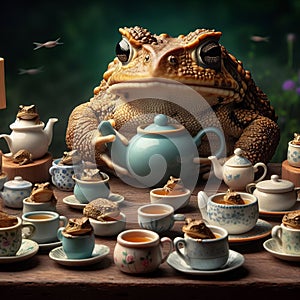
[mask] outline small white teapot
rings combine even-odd
[[[241,148],[236,148],[234,152],[235,155],[232,157],[222,166],[219,162],[216,156],[210,156],[207,158],[211,160],[213,166],[215,175],[220,179],[223,179],[225,183],[230,189],[240,191],[245,190],[246,185],[252,182],[257,182],[262,180],[266,176],[267,172],[267,167],[263,162],[259,162],[252,166],[251,162],[246,158],[242,156],[243,152]],[[264,171],[260,178],[254,181],[254,176],[260,166],[264,169]]]

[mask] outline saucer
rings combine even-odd
[[[67,258],[62,246],[54,249],[50,251],[49,256],[52,259],[58,263],[62,265],[69,266],[85,266],[97,263],[99,262],[105,257],[109,254],[110,250],[106,245],[95,244],[95,246],[91,257],[82,259],[71,259]]]
[[[258,220],[254,228],[249,231],[242,234],[230,234],[228,235],[228,239],[229,243],[242,243],[249,242],[264,238],[268,236],[271,232],[272,228],[272,225],[268,222],[264,220],[258,219]]]
[[[45,251],[50,250],[61,245],[63,243],[60,241],[56,241],[54,242],[39,244],[38,243],[39,247],[40,252],[41,251]]]
[[[79,200],[73,195],[71,195],[64,198],[63,197],[63,202],[73,208],[82,210],[87,204],[85,202],[84,204],[79,202]],[[124,200],[124,196],[114,193],[110,193],[108,200],[112,201],[119,204],[123,202]]]
[[[28,259],[33,256],[37,253],[39,249],[39,245],[34,241],[27,239],[23,239],[22,242],[20,249],[18,251],[15,256],[10,256],[0,257],[0,264],[12,263],[22,261]]]
[[[288,210],[282,211],[269,211],[261,210],[260,208],[259,212],[260,216],[271,217],[276,217],[281,218],[286,214],[292,211],[296,210],[300,210],[300,200],[297,200],[293,207]]]
[[[282,252],[281,246],[277,243],[275,239],[272,238],[267,240],[263,243],[263,247],[270,253],[276,257],[283,260],[290,261],[299,262],[300,260],[300,255],[293,254],[289,254]]]
[[[184,260],[180,258],[176,251],[173,251],[169,256],[167,260],[167,263],[172,267],[178,271],[193,275],[215,275],[228,272],[241,266],[244,262],[244,256],[241,254],[235,251],[231,250],[229,250],[229,257],[227,262],[224,266],[219,269],[213,270],[199,270],[191,268]]]

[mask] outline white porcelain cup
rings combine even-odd
[[[276,240],[278,244],[282,247],[282,251],[285,253],[289,254],[300,255],[300,229],[296,229],[288,227],[283,224],[279,224],[281,225],[275,225],[272,229],[272,233],[271,231],[272,238]]]
[[[173,226],[175,221],[181,221],[185,220],[185,216],[182,214],[174,214],[174,208],[167,204],[148,204],[142,206],[138,208],[138,222],[141,228],[152,230],[159,233],[164,232],[170,230]]]
[[[30,238],[40,244],[53,242],[57,241],[57,231],[60,226],[64,227],[68,224],[68,219],[64,216],[60,216],[58,213],[49,211],[35,211],[31,212],[28,212],[22,215],[23,221],[31,223],[35,226],[36,230]]]
[[[299,168],[300,166],[300,145],[296,145],[292,143],[292,141],[291,140],[288,144],[287,158],[288,164],[294,167]]]
[[[27,198],[23,199],[23,214],[33,211],[56,211],[56,201],[54,200],[49,201],[45,202],[33,202],[29,201],[28,202],[29,198],[28,196]]]
[[[196,239],[191,237],[185,233],[184,238],[180,237],[176,237],[174,240],[174,246],[177,253],[191,268],[201,270],[214,270],[219,268],[226,264],[229,256],[228,233],[226,230],[220,227],[208,225],[208,226],[216,236],[216,239]]]

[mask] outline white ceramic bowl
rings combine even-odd
[[[56,211],[56,203],[55,201],[41,202],[40,203],[34,202],[30,202],[28,201],[29,197],[25,197],[27,198],[23,199],[23,214],[28,212],[35,211]]]
[[[126,216],[121,211],[120,216],[121,214],[121,218],[120,220],[110,221],[104,221],[106,222],[96,220],[92,218],[88,218],[94,230],[94,234],[97,236],[113,236],[118,234],[125,229],[126,225]]]
[[[189,203],[191,194],[190,190],[185,188],[183,193],[181,194],[172,194],[164,195],[162,194],[163,190],[163,188],[155,188],[150,191],[150,199],[151,203],[160,204],[166,204],[170,205],[176,210],[185,206]]]

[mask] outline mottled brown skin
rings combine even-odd
[[[20,165],[20,166],[28,164],[34,161],[32,159],[32,155],[28,150],[24,149],[21,149],[14,154],[12,158],[13,162]]]
[[[68,223],[63,232],[63,234],[68,235],[76,236],[83,235],[91,234],[93,231],[93,229],[87,217],[83,217],[81,218],[73,218],[69,219]]]
[[[19,105],[18,113],[17,114],[17,118],[22,120],[26,120],[35,121],[36,125],[40,123],[39,115],[37,109],[37,108],[34,104],[32,105],[27,105],[29,106],[23,105]]]
[[[32,189],[31,193],[29,197],[29,201],[34,202],[47,202],[52,200],[56,201],[51,185],[49,182],[44,182],[46,183],[35,183]]]
[[[250,72],[244,69],[242,64],[219,43],[221,33],[213,30],[199,29],[185,36],[180,34],[176,39],[166,34],[156,35],[143,28],[137,26],[132,28],[121,28],[120,32],[131,48],[130,54],[120,51],[120,44],[117,52],[117,56],[109,65],[99,86],[94,89],[94,97],[87,102],[76,107],[70,115],[66,136],[67,146],[71,149],[78,149],[84,160],[96,161],[97,164],[102,165],[100,154],[107,150],[104,143],[97,142],[100,135],[97,128],[101,120],[114,119],[115,127],[119,131],[127,122],[132,122],[133,128],[141,124],[152,123],[154,117],[148,118],[149,114],[163,113],[183,124],[191,135],[195,135],[202,127],[215,126],[212,115],[217,116],[225,135],[228,156],[232,155],[234,149],[239,147],[245,152],[245,156],[253,163],[260,161],[266,163],[270,161],[278,145],[280,133],[275,113],[269,102],[267,97],[256,85],[251,76]],[[159,99],[139,99],[134,101],[126,102],[126,95],[122,98],[115,94],[114,89],[123,84],[130,86],[131,82],[149,81],[155,79],[173,80],[187,85],[203,96],[211,108],[211,112],[189,112],[179,105],[171,102]],[[211,150],[205,138],[198,149],[201,157],[211,156]]]
[[[196,239],[214,239],[216,238],[214,234],[209,227],[207,227],[203,220],[197,220],[189,218],[187,218],[185,222],[185,224],[181,230],[189,236]]]

